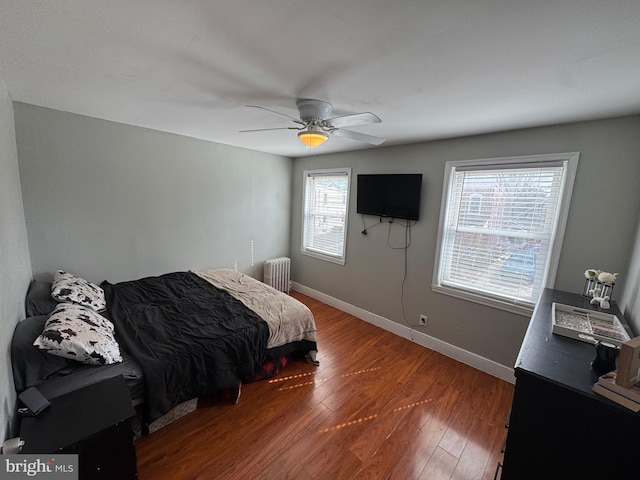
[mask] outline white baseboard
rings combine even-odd
[[[430,349],[510,383],[516,383],[513,369],[438,339],[365,310],[295,282],[292,282],[292,289],[311,297],[383,329]]]

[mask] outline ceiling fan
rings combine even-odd
[[[326,141],[330,135],[344,137],[378,146],[386,140],[378,137],[344,129],[344,127],[375,123],[380,123],[381,119],[373,113],[367,112],[334,117],[329,117],[332,111],[332,105],[321,100],[307,99],[298,99],[296,103],[299,114],[299,118],[256,105],[245,105],[249,107],[262,109],[289,119],[300,126],[285,127],[245,130],[239,132],[249,132],[288,129],[299,130],[298,137],[302,143],[310,147],[317,147]]]

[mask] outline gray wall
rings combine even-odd
[[[596,268],[620,273],[613,300],[619,300],[628,279],[630,261],[635,241],[640,209],[640,134],[640,115],[614,119],[516,131],[403,146],[397,146],[295,159],[293,175],[292,234],[291,240],[292,276],[296,282],[368,311],[402,324],[401,288],[403,277],[403,250],[392,250],[387,244],[389,230],[386,224],[369,229],[369,234],[364,237],[362,217],[356,214],[355,179],[358,173],[423,173],[423,193],[421,219],[412,229],[412,242],[408,252],[408,274],[403,295],[407,321],[416,324],[420,312],[429,315],[428,327],[417,327],[424,333],[509,367],[513,367],[529,318],[432,292],[431,287],[445,161],[577,151],[581,152],[555,288],[581,293],[585,268]],[[303,169],[352,166],[352,183],[347,241],[346,265],[342,266],[300,255],[302,188]],[[395,224],[390,230],[392,246],[403,245],[404,229]],[[365,217],[368,226],[377,219]]]
[[[628,280],[625,285],[625,289],[620,301],[620,307],[625,317],[629,322],[632,328],[636,334],[640,334],[640,225],[635,240],[635,244],[628,270]]]
[[[288,254],[289,243],[292,159],[19,103],[14,103],[17,144],[25,214],[34,278],[47,279],[57,269],[64,269],[96,282],[104,280],[115,282],[193,268],[232,267],[261,279],[263,259]]]
[[[65,268],[96,282],[125,280],[182,269],[233,265],[259,278],[263,259],[289,253],[292,259],[294,281],[399,323],[404,323],[400,299],[404,260],[402,251],[389,248],[403,243],[404,230],[397,225],[372,227],[367,236],[361,235],[362,218],[356,214],[355,186],[351,193],[346,265],[342,266],[300,255],[302,171],[306,169],[351,166],[354,183],[357,173],[418,172],[425,174],[421,220],[412,228],[412,244],[408,252],[408,273],[404,295],[406,318],[413,324],[421,312],[429,315],[429,325],[422,332],[509,367],[513,365],[529,319],[430,291],[444,167],[447,160],[576,151],[581,154],[556,285],[559,289],[580,292],[583,284],[582,273],[588,266],[621,273],[614,296],[629,313],[637,312],[640,262],[640,194],[636,184],[640,174],[640,116],[516,131],[489,135],[296,159],[285,158],[18,103],[13,104],[20,173],[18,178],[11,105],[5,93],[1,105],[1,164],[2,281],[13,289],[0,291],[2,298],[4,339],[22,315],[22,302],[31,271],[25,243],[27,231],[34,276],[47,279],[56,268]],[[6,425],[13,398],[11,392],[4,398],[3,420]],[[0,368],[0,382],[10,383],[8,367]],[[367,225],[376,220],[366,216]]]
[[[31,277],[31,271],[19,175],[12,103],[4,86],[0,80],[0,340],[0,347],[2,351],[2,359],[0,366],[0,442],[16,434],[11,427],[16,399],[10,363],[10,343],[16,323],[24,317],[24,299]]]

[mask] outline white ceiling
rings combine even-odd
[[[297,117],[295,98],[314,98],[332,102],[335,116],[370,111],[382,118],[382,123],[350,128],[355,131],[387,138],[384,146],[519,128],[640,113],[640,1],[596,0],[313,0],[0,0],[0,76],[13,100],[291,157],[371,147],[349,139],[332,137],[322,146],[311,150],[300,144],[293,129],[239,134],[242,129],[295,126],[285,118],[243,105],[256,104]]]

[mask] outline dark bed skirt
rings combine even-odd
[[[304,358],[306,354],[313,350],[317,350],[316,342],[302,340],[279,347],[267,350],[266,354],[267,358],[260,368],[251,375],[248,375],[243,378],[243,383],[248,383],[271,378],[279,374],[284,367],[293,359],[300,359]]]

